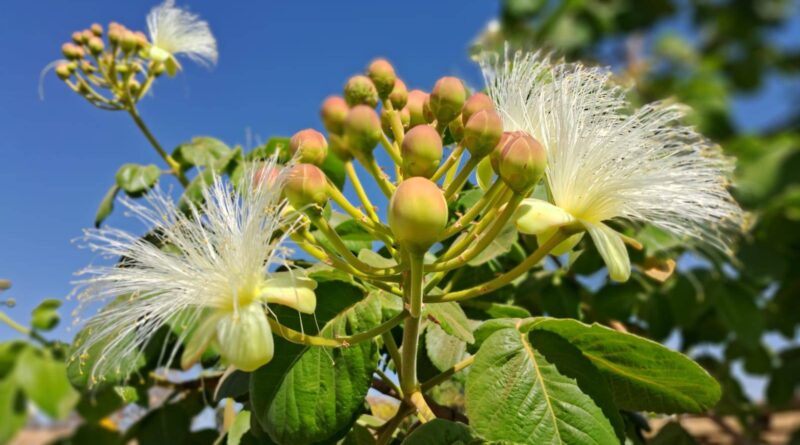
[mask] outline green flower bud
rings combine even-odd
[[[486,109],[495,110],[493,102],[488,95],[479,92],[474,94],[465,102],[461,112],[462,116],[462,122],[468,122],[472,115],[479,111]]]
[[[327,183],[327,179],[324,173],[316,165],[300,163],[293,165],[288,173],[284,188],[284,192],[291,205],[298,209],[302,209],[307,206],[311,205],[324,206],[328,198]]]
[[[94,33],[89,29],[86,29],[82,31],[82,43],[84,44],[88,44],[89,40],[94,37],[95,37]]]
[[[64,80],[68,79],[71,75],[71,71],[67,63],[59,63],[55,68],[56,75],[62,80]]]
[[[365,105],[358,105],[349,110],[344,126],[344,131],[345,141],[349,149],[364,152],[371,152],[379,141],[381,137],[382,130],[380,120],[375,110]]]
[[[499,160],[506,143],[508,142],[510,138],[516,137],[517,133],[521,132],[503,132],[503,133],[499,141],[492,150],[489,155],[492,169],[495,173],[495,174],[499,175]]]
[[[69,60],[78,60],[83,58],[85,53],[82,47],[72,43],[66,43],[62,45],[62,52],[65,57]]]
[[[118,45],[121,41],[124,33],[124,29],[120,27],[121,26],[112,22],[109,26],[108,31],[108,38],[109,42],[113,45]]]
[[[408,93],[406,108],[408,109],[410,117],[410,127],[414,127],[421,124],[426,124],[427,122],[424,116],[424,103],[428,96],[428,94],[420,90],[413,90]]]
[[[72,42],[79,45],[82,44],[83,35],[81,31],[74,31],[71,36]]]
[[[409,177],[419,176],[429,178],[433,175],[439,166],[443,153],[442,139],[436,130],[427,125],[420,125],[413,128],[405,135],[401,148],[401,153],[405,175]]]
[[[129,90],[133,96],[137,96],[139,93],[141,89],[141,85],[139,81],[135,79],[130,79],[129,84]]]
[[[99,23],[95,23],[91,25],[90,29],[95,36],[100,37],[102,36],[103,32],[103,27]]]
[[[504,147],[499,160],[499,175],[508,187],[518,193],[526,192],[536,185],[543,176],[547,163],[547,158],[545,149],[538,141],[526,133],[519,132],[516,136],[509,139]]]
[[[389,95],[389,99],[391,102],[394,109],[402,109],[406,104],[408,100],[408,92],[407,88],[405,84],[401,79],[397,78],[390,94]]]
[[[348,113],[349,108],[344,99],[338,96],[330,96],[323,101],[320,111],[320,115],[324,126],[328,132],[335,134],[341,134],[343,130],[343,125]]]
[[[120,46],[125,53],[129,53],[133,51],[137,48],[138,44],[138,40],[135,34],[130,31],[126,30],[121,33]]]
[[[448,207],[443,193],[435,183],[423,177],[412,177],[402,182],[395,191],[390,201],[388,215],[390,227],[397,241],[416,253],[424,253],[436,242],[446,226],[448,217]]]
[[[461,118],[455,118],[448,124],[448,128],[452,137],[456,142],[460,142],[463,138],[464,132],[464,126]]]
[[[96,56],[103,52],[104,48],[104,44],[101,38],[94,36],[89,39],[87,45],[89,50],[92,54]]]
[[[138,49],[140,50],[145,48],[149,45],[149,41],[144,33],[140,31],[137,31],[133,33],[136,43]]]
[[[290,149],[293,156],[298,156],[298,162],[312,164],[318,166],[322,164],[327,156],[328,150],[328,145],[324,136],[319,132],[313,129],[304,129],[294,134],[290,140]]]
[[[443,77],[437,81],[431,92],[430,108],[433,114],[440,123],[447,124],[459,115],[467,97],[467,91],[460,79],[453,77]]]
[[[82,60],[80,64],[80,69],[85,73],[89,74],[93,73],[97,71],[97,69],[90,61],[86,60]]]
[[[372,81],[380,97],[385,98],[392,92],[397,78],[393,67],[386,59],[375,59],[369,66],[367,70],[367,75]]]
[[[481,158],[489,154],[492,150],[499,142],[503,133],[503,127],[501,118],[495,111],[488,109],[484,109],[473,114],[467,122],[464,129],[463,143],[470,152],[473,157]]]
[[[432,123],[437,119],[431,110],[430,106],[431,96],[427,95],[423,104],[423,115],[426,123]]]
[[[346,84],[344,90],[344,98],[349,106],[363,105],[367,105],[373,108],[378,104],[378,93],[376,88],[372,81],[367,77],[362,75],[358,75],[350,78]]]

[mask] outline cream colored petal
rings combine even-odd
[[[479,163],[476,169],[476,176],[478,185],[482,191],[486,191],[493,183],[495,174],[492,168],[489,156],[485,156]]]
[[[564,225],[575,221],[575,218],[568,212],[546,201],[533,198],[522,200],[514,217],[518,231],[525,234],[532,234],[537,235],[552,231]]]
[[[219,318],[216,331],[216,338],[221,357],[227,363],[243,371],[253,371],[267,363],[272,359],[274,352],[274,344],[270,327],[264,309],[261,304],[256,303],[241,307],[238,311],[227,313]]]
[[[184,344],[184,348],[181,357],[181,368],[187,370],[199,361],[203,354],[209,346],[216,333],[216,325],[219,319],[219,315],[209,315],[203,319],[192,333],[190,338]]]
[[[313,313],[316,307],[316,297],[314,291],[316,287],[316,282],[295,272],[280,272],[271,274],[261,288],[260,299],[269,304],[275,303],[287,306],[303,313]]]
[[[631,271],[631,266],[627,250],[621,236],[615,231],[603,223],[583,223],[592,238],[597,249],[604,261],[608,270],[610,278],[615,281],[624,282],[629,279]]]

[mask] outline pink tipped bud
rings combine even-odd
[[[138,44],[136,35],[132,31],[124,30],[121,35],[120,46],[125,53],[129,53],[135,50]]]
[[[351,149],[361,152],[371,152],[379,141],[381,137],[382,129],[380,119],[374,109],[365,105],[358,105],[350,109],[344,124],[344,134],[347,146]]]
[[[89,29],[87,29],[82,31],[82,42],[83,44],[87,44],[91,38],[96,37],[93,32]]]
[[[338,96],[329,96],[322,104],[320,111],[320,115],[324,126],[328,132],[335,134],[341,134],[343,130],[343,126],[349,110],[348,106],[344,99]]]
[[[545,149],[538,141],[526,133],[518,132],[507,141],[500,156],[499,163],[499,175],[506,185],[517,193],[526,193],[540,181],[547,165],[547,158]]]
[[[462,122],[466,123],[474,113],[486,109],[495,110],[494,104],[488,95],[479,92],[474,94],[465,102],[461,112],[462,116]]]
[[[378,93],[376,88],[372,81],[367,77],[362,75],[358,75],[350,78],[346,84],[344,90],[344,97],[348,105],[352,106],[359,105],[367,105],[373,108],[378,104]]]
[[[87,60],[82,60],[80,64],[80,69],[85,73],[89,74],[93,73],[97,71],[97,69],[92,63]]]
[[[133,33],[136,43],[138,49],[142,49],[146,48],[149,44],[149,42],[146,36],[143,32],[139,31],[137,31]]]
[[[95,23],[91,25],[90,29],[95,36],[100,37],[102,36],[103,32],[103,27],[99,23]]]
[[[406,104],[408,100],[408,92],[407,88],[405,84],[401,79],[397,78],[390,94],[389,95],[389,99],[394,109],[402,109]]]
[[[424,104],[428,96],[428,94],[420,90],[413,90],[408,93],[406,108],[408,109],[410,117],[410,127],[414,127],[421,124],[426,124],[427,122],[424,115]]]
[[[288,173],[284,188],[284,192],[291,205],[297,209],[301,209],[309,205],[313,205],[324,206],[328,198],[327,183],[327,179],[324,173],[316,165],[302,163],[293,165]]]
[[[443,124],[447,124],[459,115],[467,97],[467,91],[460,79],[453,77],[443,77],[437,81],[431,93],[430,108],[437,120]]]
[[[273,188],[278,181],[282,170],[283,169],[279,166],[265,164],[257,168],[253,175],[253,187],[262,187]]]
[[[464,127],[463,143],[470,152],[473,157],[481,158],[489,154],[499,141],[503,132],[502,120],[495,111],[485,109],[473,114]]]
[[[390,227],[397,241],[416,253],[422,253],[426,251],[436,242],[446,226],[448,218],[448,207],[443,193],[435,183],[423,177],[413,177],[403,181],[396,189],[390,201],[388,215]]]
[[[82,44],[82,42],[83,36],[81,31],[76,31],[72,33],[71,38],[72,42],[76,44]]]
[[[109,25],[108,32],[108,38],[109,42],[113,45],[118,45],[121,41],[125,30],[118,25],[113,22]]]
[[[72,43],[65,43],[62,47],[62,52],[65,57],[70,60],[78,60],[83,58],[85,53],[82,47]]]
[[[502,153],[506,143],[512,138],[516,137],[519,132],[503,132],[499,142],[495,146],[490,153],[490,162],[493,170],[499,177],[499,163],[500,157]]]
[[[104,42],[98,37],[94,36],[89,39],[87,45],[89,50],[92,54],[96,56],[103,52],[104,48]]]
[[[391,93],[395,85],[396,78],[397,78],[393,67],[387,60],[379,58],[373,61],[369,66],[367,70],[367,74],[375,86],[380,97],[385,98]]]
[[[420,125],[413,128],[405,135],[401,148],[403,167],[406,176],[418,176],[429,178],[433,175],[439,166],[442,157],[443,151],[442,139],[436,130],[427,125]]]
[[[62,80],[66,80],[70,77],[72,72],[69,67],[67,63],[59,63],[55,68],[56,75]]]
[[[313,129],[304,129],[294,134],[290,140],[290,149],[293,156],[298,156],[298,162],[312,164],[318,166],[322,164],[327,156],[328,150],[328,145],[324,136],[319,132]]]

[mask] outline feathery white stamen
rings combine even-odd
[[[203,65],[211,65],[217,62],[218,55],[216,41],[207,22],[202,20],[196,15],[186,10],[177,8],[174,0],[167,0],[162,4],[153,8],[147,17],[147,24],[151,42],[153,46],[174,56],[184,54],[192,60]]]

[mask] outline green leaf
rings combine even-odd
[[[151,411],[126,431],[124,444],[130,442],[130,439],[136,439],[139,444],[182,444],[189,434],[191,425],[192,417],[183,407],[176,403],[164,405],[158,409]]]
[[[116,387],[107,387],[97,391],[90,391],[82,394],[79,402],[76,407],[76,410],[86,422],[97,422],[112,413],[126,404],[125,400],[121,397]]]
[[[441,371],[447,370],[467,357],[467,347],[465,341],[448,334],[439,326],[435,324],[429,324],[426,329],[425,342],[427,355],[435,367]]]
[[[476,442],[478,438],[473,432],[468,425],[443,419],[436,419],[421,425],[405,438],[401,445],[464,445]]]
[[[264,160],[269,158],[277,152],[279,155],[279,160],[286,161],[290,158],[289,147],[290,138],[284,137],[272,137],[264,144],[257,147],[245,155],[245,159],[249,161],[258,160]]]
[[[46,299],[39,304],[32,312],[31,326],[36,329],[42,331],[49,331],[56,327],[60,320],[60,317],[57,311],[62,303],[60,300],[54,299]]]
[[[617,406],[624,409],[667,413],[702,412],[714,406],[720,398],[721,392],[719,384],[701,367],[686,356],[650,340],[630,334],[613,330],[597,324],[587,325],[574,320],[539,318],[530,325],[532,329],[549,331],[559,335],[576,347],[592,362],[606,379],[612,390]]]
[[[225,143],[215,138],[206,136],[194,137],[191,141],[179,145],[173,152],[172,157],[186,170],[194,166],[210,167],[214,167],[218,160],[228,155],[232,151]]]
[[[521,443],[574,444],[612,444],[618,442],[614,429],[591,397],[583,393],[575,380],[564,375],[538,351],[533,348],[527,334],[512,328],[497,330],[484,341],[476,355],[466,381],[466,409],[473,429],[485,439]]]
[[[69,351],[66,372],[67,377],[71,384],[78,388],[90,388],[97,389],[104,386],[117,384],[127,378],[126,374],[111,369],[102,374],[96,374],[93,382],[91,375],[97,362],[104,354],[104,349],[110,341],[115,340],[120,330],[111,333],[105,338],[95,343],[80,357],[76,356],[77,348],[90,336],[90,332],[84,328],[76,334]],[[136,369],[145,365],[146,361],[143,353],[136,353],[128,356],[125,361],[118,364],[117,369]],[[133,336],[129,333],[129,341],[133,342]]]
[[[31,400],[35,404],[45,413],[54,419],[65,419],[80,398],[79,393],[73,389],[67,377],[66,366],[63,362],[45,356],[39,351],[32,349],[26,349],[19,358],[14,373],[15,378],[20,387]]]
[[[376,441],[369,429],[365,427],[358,424],[355,424],[340,445],[375,445]]]
[[[233,423],[227,433],[227,445],[239,445],[241,440],[245,433],[249,431],[250,427],[250,421],[251,415],[250,411],[242,410],[236,416]]]
[[[648,442],[649,445],[697,445],[698,443],[678,422],[670,422],[663,426],[659,431],[657,435]]]
[[[111,186],[101,201],[96,212],[94,226],[99,228],[102,223],[110,214],[113,210],[113,205],[117,195],[120,189],[116,183]]]
[[[0,443],[8,443],[20,428],[24,426],[27,418],[27,409],[25,396],[18,386],[13,376],[11,376],[0,380]]]
[[[514,223],[508,223],[502,228],[498,234],[487,247],[471,260],[467,263],[471,266],[478,266],[509,252],[516,241],[517,242],[518,234]]]
[[[336,435],[344,435],[364,407],[364,399],[370,386],[373,372],[378,362],[377,345],[371,340],[342,348],[307,348],[284,377],[267,410],[263,410],[264,404],[253,399],[254,411],[272,439],[280,444],[306,444],[334,440]],[[379,297],[373,294],[334,318],[319,332],[324,336],[344,336],[370,329],[380,323],[382,314]],[[257,381],[264,377],[258,370],[250,380]],[[269,364],[261,369],[270,368]]]
[[[329,151],[324,161],[320,166],[320,168],[336,186],[336,187],[343,191],[346,178],[344,163],[339,157],[329,150]]]
[[[161,173],[159,167],[153,164],[147,165],[142,165],[129,163],[123,165],[116,174],[116,184],[129,195],[134,197],[139,196],[151,189],[157,182]]]
[[[458,303],[452,302],[447,302],[443,303],[430,303],[425,305],[426,313],[427,317],[440,326],[447,333],[463,341],[472,344],[475,340],[469,322],[463,310]]]
[[[190,183],[189,183],[179,201],[178,206],[181,211],[186,212],[190,210],[192,205],[197,206],[201,205],[204,200],[204,190],[213,183],[214,173],[211,169],[200,172]]]
[[[375,237],[366,230],[361,224],[350,218],[338,213],[333,213],[331,220],[331,224],[349,250],[355,253],[372,248]],[[324,235],[320,231],[316,230],[312,233],[320,243],[328,249],[334,251],[336,250]]]
[[[99,445],[122,445],[122,436],[117,432],[108,429],[98,424],[83,424],[77,428],[71,436],[54,441],[51,445],[82,445],[86,444]]]

